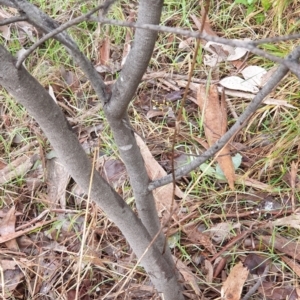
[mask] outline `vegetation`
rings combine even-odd
[[[244,43],[245,49],[253,45],[243,39],[258,40],[296,33],[300,11],[298,1],[210,1],[205,1],[199,5],[198,1],[156,1],[156,6],[145,1],[107,1],[89,18],[85,18],[59,35],[47,39],[28,56],[19,70],[15,65],[23,53],[54,28],[92,11],[99,4],[94,1],[0,1],[0,83],[2,87],[0,95],[1,125],[0,131],[1,263],[1,298],[6,299],[159,299],[229,299],[229,292],[233,290],[235,299],[298,299],[299,268],[298,240],[300,221],[297,212],[299,205],[299,75],[294,67],[299,57],[298,40],[270,41],[255,45],[256,49],[233,60],[228,59],[228,48],[211,43],[213,39],[224,38]],[[264,76],[258,85],[251,85],[250,89],[268,91],[263,105],[260,93],[240,89],[241,84],[234,81],[230,90],[222,81],[233,76],[243,78],[242,73],[249,66],[262,67]],[[159,24],[158,31],[112,24],[106,19],[141,24]],[[200,99],[217,100],[210,111],[221,112],[209,121],[208,104]],[[197,40],[190,34],[178,34],[177,28],[203,35],[197,52]],[[242,126],[236,121],[254,102],[257,107],[252,109]],[[230,130],[227,142],[218,126],[225,119]],[[230,277],[236,274],[245,274],[245,280],[240,282]],[[5,22],[20,14],[25,20]],[[192,164],[191,171],[177,176],[179,172]],[[221,137],[218,148],[210,147]],[[244,81],[250,84],[256,73]],[[272,61],[263,52],[275,56]],[[291,52],[293,57],[282,61]],[[54,23],[40,12],[59,23]],[[158,180],[164,176],[165,184]],[[226,101],[227,108],[221,108]]]

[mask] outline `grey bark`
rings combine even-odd
[[[157,32],[143,29],[137,29],[135,34],[134,45],[128,56],[127,60],[114,87],[111,96],[106,91],[104,82],[93,66],[79,50],[76,44],[65,31],[54,36],[59,41],[66,47],[70,54],[89,79],[94,89],[104,106],[105,113],[114,135],[115,140],[129,175],[140,218],[152,237],[156,235],[160,228],[160,223],[158,217],[152,192],[147,189],[150,181],[145,168],[144,163],[132,131],[127,114],[127,108],[147,67],[153,51],[157,35]],[[24,0],[20,0],[15,3],[21,12],[27,16],[30,23],[47,33],[50,32],[58,26],[54,20],[33,5]],[[140,3],[138,13],[138,24],[155,24],[159,23],[163,2],[162,0],[151,1],[143,0]],[[156,244],[162,250],[165,238],[163,234],[159,234]],[[171,265],[173,261],[168,249],[164,254]]]
[[[31,116],[35,118],[46,135],[66,169],[78,184],[86,191],[88,191],[92,168],[91,164],[79,142],[69,125],[66,119],[59,108],[45,89],[22,67],[18,70],[15,66],[16,61],[4,47],[0,45],[0,84],[15,98],[18,103],[24,105]],[[173,266],[165,259],[155,244],[147,249],[152,239],[147,230],[140,220],[125,202],[99,174],[95,172],[92,182],[91,197],[108,216],[120,229],[138,257],[140,257],[145,253],[141,263],[149,275],[153,283],[158,291],[164,294],[165,299],[184,299],[181,292],[180,284],[178,284],[176,273]]]

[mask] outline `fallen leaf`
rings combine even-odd
[[[274,285],[274,282],[263,281],[261,286],[259,287],[258,291],[268,300],[299,300],[296,289],[294,287],[290,286],[286,286],[278,285],[279,286]]]
[[[266,191],[273,192],[273,190],[272,186],[269,185],[261,182],[257,180],[250,178],[246,178],[243,176],[236,175],[236,183],[238,183],[247,186]]]
[[[300,215],[298,214],[292,214],[292,215],[278,219],[272,221],[270,225],[273,226],[288,226],[296,229],[300,229]]]
[[[173,256],[174,261],[178,270],[183,277],[184,277],[184,281],[190,284],[196,295],[201,296],[201,292],[199,287],[197,278],[196,277],[186,265],[180,260]]]
[[[238,223],[233,224],[225,222],[221,222],[211,227],[208,231],[213,241],[219,244],[227,240],[233,236],[234,236],[234,229],[239,229],[241,225]]]
[[[206,92],[206,87],[203,85],[199,85],[197,93],[197,102],[202,112],[204,119],[204,125],[205,135],[207,139],[209,145],[211,146],[226,132],[227,128],[227,119],[226,102],[223,96],[219,101],[219,96],[217,88],[215,85],[211,85],[207,93]],[[231,189],[234,189],[235,172],[233,163],[232,159],[230,155],[230,147],[226,144],[218,153],[217,160],[226,178]]]
[[[48,197],[53,207],[51,208],[56,208],[59,202],[61,208],[65,209],[66,205],[66,192],[67,186],[70,180],[70,178],[69,173],[68,173],[60,162],[58,158],[47,159],[47,179],[48,193]]]
[[[133,37],[133,29],[131,28],[127,28],[126,31],[125,41],[124,43],[122,57],[121,68],[125,64],[127,57],[131,49],[131,44]],[[126,21],[130,22],[134,22],[135,21],[136,13],[135,11],[131,10],[128,17]]]
[[[125,166],[121,160],[109,158],[107,160],[104,156],[104,161],[99,169],[100,169],[100,174],[115,188],[117,188],[123,185],[123,184],[127,178],[126,174],[126,170]]]
[[[280,253],[284,253],[297,260],[300,261],[300,246],[299,242],[295,242],[285,238],[279,235],[273,236],[266,235],[262,235],[258,237],[264,244],[270,247],[274,247],[276,251]]]
[[[260,87],[263,85],[262,80],[263,76],[267,74],[267,72],[264,68],[257,66],[249,66],[244,69],[241,72],[245,80],[247,80],[251,85]]]
[[[248,276],[249,272],[247,268],[243,266],[242,262],[240,262],[232,268],[228,277],[224,283],[221,289],[221,296],[223,300],[239,300],[241,295],[244,284]]]
[[[234,48],[234,53],[230,54],[227,58],[228,61],[235,61],[243,57],[248,51],[247,49],[239,47],[235,47],[237,48]]]
[[[1,295],[3,295],[9,299],[13,299],[9,296],[11,296],[10,292],[14,291],[15,289],[24,277],[24,275],[22,271],[18,268],[11,270],[10,269],[3,272],[3,278],[1,275],[0,288],[2,290]],[[4,286],[2,286],[2,282],[4,282]]]
[[[109,64],[110,54],[110,39],[108,36],[104,38],[100,47],[99,51],[100,65],[108,66],[107,65]]]
[[[137,135],[135,135],[137,142],[144,160],[148,175],[151,180],[155,180],[167,175],[165,171],[154,158],[149,150],[147,146],[141,138]],[[173,204],[173,209],[175,212],[177,208],[177,204],[173,202],[172,196],[173,196],[173,184],[171,183],[164,186],[158,188],[153,191],[154,196],[159,214],[161,217],[164,210],[169,214],[172,207],[172,202]],[[175,193],[176,196],[181,199],[184,197],[184,193],[176,186]]]
[[[288,103],[288,101],[284,100],[270,98],[266,98],[263,102],[265,104],[269,105],[284,106],[290,108],[298,109],[298,108]]]
[[[205,260],[204,262],[204,266],[206,271],[206,282],[208,283],[212,283],[213,279],[213,276],[214,272],[213,267],[210,261],[209,260]]]
[[[178,46],[178,49],[189,49],[190,47],[190,46],[195,39],[190,37],[190,38],[185,39],[180,42]]]
[[[10,26],[8,25],[3,25],[5,26],[0,26],[0,31],[2,36],[6,41],[10,40],[11,35]],[[8,18],[12,17],[12,15],[7,13],[7,12],[1,10],[0,13],[0,21],[2,21]]]
[[[211,238],[207,235],[199,231],[197,226],[193,225],[194,226],[184,226],[183,229],[184,233],[185,233],[190,241],[191,242],[196,244],[196,243],[201,245],[206,249],[212,254],[215,255],[217,252],[214,245],[211,240]]]
[[[15,208],[13,205],[2,220],[0,226],[0,233],[1,237],[15,233],[15,229],[16,217],[15,212]],[[15,239],[10,239],[12,240],[5,241],[5,243],[8,249],[13,250],[18,250],[19,248],[17,243]]]
[[[237,76],[230,76],[224,78],[219,82],[223,87],[234,90],[238,90],[246,92],[250,92],[256,94],[259,90],[256,85],[253,85],[252,83]]]
[[[207,15],[206,18],[203,29],[203,34],[208,34],[213,36],[217,36],[217,33],[214,32],[211,26]],[[202,22],[203,21],[199,19],[193,14],[191,14],[191,17],[194,22],[196,26],[199,31],[201,30]]]
[[[251,274],[262,275],[264,272],[267,265],[268,261],[267,259],[254,253],[249,253],[251,254],[248,254],[243,264],[244,266],[248,268],[248,269]]]
[[[13,260],[1,259],[0,262],[0,264],[3,270],[14,270],[16,268],[17,264],[17,262]]]
[[[296,262],[296,261],[285,256],[281,256],[281,258],[291,269],[292,270],[293,270],[296,275],[300,278],[300,267],[299,263]]]
[[[22,176],[24,176],[31,168],[36,159],[32,159],[35,158],[35,154],[30,157],[23,155],[10,163],[10,164],[3,168],[0,172],[0,184],[4,184],[12,180],[17,177]]]

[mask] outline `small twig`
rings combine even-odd
[[[181,178],[181,177],[186,175],[190,172],[198,167],[211,157],[221,150],[232,138],[235,134],[245,126],[246,122],[251,115],[255,112],[266,96],[272,92],[272,91],[284,77],[285,77],[289,70],[285,65],[281,65],[277,70],[269,81],[259,92],[248,106],[244,112],[230,129],[211,147],[207,150],[199,157],[195,159],[190,163],[176,170],[175,174],[177,179]],[[156,180],[149,184],[148,190],[152,190],[158,187],[171,183],[173,179],[171,174],[170,174],[160,179]],[[297,47],[288,57],[286,60],[290,60],[290,62],[297,60],[300,56],[300,47]]]
[[[138,24],[130,22],[114,20],[106,18],[98,18],[90,17],[89,20],[94,21],[105,24],[115,25],[119,26],[146,29],[152,30],[154,31],[171,33],[188,37],[192,37],[198,39],[204,39],[204,40],[223,44],[228,45],[234,47],[241,47],[246,49],[254,54],[258,55],[275,62],[280,64],[284,64],[293,71],[297,71],[295,67],[294,63],[268,53],[263,50],[256,47],[256,45],[260,41],[244,41],[233,39],[228,39],[203,33],[194,32],[178,28],[171,27],[159,25],[147,24]],[[293,39],[300,38],[300,34],[298,35],[293,35]]]
[[[222,254],[234,245],[238,245],[237,244],[240,240],[244,238],[249,234],[261,228],[259,227],[256,228],[247,230],[244,231],[240,234],[231,240],[227,245],[222,248],[222,250],[217,253],[211,258],[208,260],[212,263],[214,261]],[[252,227],[254,224],[254,223],[250,226]]]
[[[18,59],[16,64],[16,68],[20,68],[20,67],[26,58],[43,43],[49,39],[71,27],[77,24],[87,20],[96,12],[101,9],[106,10],[109,6],[117,0],[108,0],[103,4],[99,5],[84,15],[80,16],[65,23],[48,33],[35,43],[23,53],[22,54]]]
[[[192,63],[189,73],[188,80],[187,84],[185,88],[184,94],[181,101],[181,105],[177,117],[176,124],[173,136],[172,147],[172,155],[171,159],[172,171],[172,181],[173,186],[172,193],[172,201],[169,215],[168,219],[166,223],[167,225],[167,229],[165,233],[166,236],[163,249],[163,254],[167,243],[168,235],[170,228],[170,223],[173,213],[173,208],[175,200],[176,187],[175,170],[175,149],[176,141],[178,134],[180,130],[180,125],[182,118],[183,111],[189,90],[190,85],[195,66],[200,45],[200,41],[198,38],[196,41],[196,46],[194,52]],[[207,0],[205,1],[204,12],[202,18],[201,29],[198,31],[202,34],[209,8],[209,1]]]
[[[269,271],[270,267],[269,263],[265,268],[265,269],[262,275],[257,278],[257,281],[254,285],[247,293],[242,299],[243,300],[247,300],[256,292],[260,285],[262,285],[263,282],[266,276]]]
[[[0,21],[0,26],[8,25],[9,24],[18,22],[22,21],[26,21],[28,20],[27,16],[17,16],[9,18],[8,18],[2,21]]]

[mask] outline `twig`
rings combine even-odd
[[[153,30],[153,31],[173,33],[179,35],[196,38],[197,39],[202,39],[235,47],[240,47],[245,48],[251,52],[280,64],[284,64],[294,72],[297,72],[295,65],[291,62],[278,57],[266,52],[263,50],[256,47],[256,45],[260,41],[242,41],[234,39],[228,39],[220,37],[214,36],[204,33],[200,34],[200,33],[182,29],[178,28],[171,27],[159,25],[147,24],[138,24],[130,22],[114,20],[106,18],[96,18],[92,17],[88,20],[106,24],[121,26],[137,28]],[[293,39],[300,38],[300,33],[299,35],[295,35]]]
[[[17,22],[24,21],[28,20],[27,16],[17,16],[9,18],[8,18],[2,21],[0,21],[0,26],[2,26]]]
[[[278,84],[284,77],[288,72],[288,68],[284,65],[280,65],[277,70],[269,81],[259,92],[254,98],[247,108],[232,127],[211,147],[206,151],[199,157],[194,160],[190,163],[180,168],[175,172],[176,180],[187,174],[198,167],[211,157],[221,150],[225,144],[229,142],[237,132],[245,126],[247,120],[257,109],[264,99]],[[172,182],[172,175],[168,175],[151,183],[150,182],[148,189],[152,190],[156,188],[167,184]],[[285,59],[288,60],[293,61],[297,60],[300,56],[300,47],[298,47]]]
[[[294,64],[288,61],[268,53],[261,49],[258,49],[256,46],[263,43],[277,42],[300,38],[300,34],[296,34],[285,37],[278,37],[265,39],[254,41],[243,41],[232,39],[228,39],[209,35],[205,33],[193,32],[186,30],[166,26],[149,24],[138,24],[130,22],[114,20],[102,17],[92,17],[92,14],[101,9],[105,9],[112,4],[115,0],[107,0],[106,3],[100,5],[86,14],[69,21],[50,32],[33,45],[22,55],[18,59],[16,66],[19,67],[26,58],[40,45],[48,39],[62,32],[70,27],[75,25],[84,21],[93,21],[101,23],[127,27],[131,27],[152,30],[162,32],[166,32],[183,35],[184,36],[191,37],[228,45],[235,47],[242,47],[257,55],[264,57],[277,63],[281,63],[286,64],[287,67],[299,77],[299,72]]]
[[[103,4],[99,5],[84,15],[80,16],[65,23],[48,33],[35,43],[23,53],[20,56],[17,61],[16,66],[19,69],[22,64],[27,57],[43,43],[52,37],[53,37],[58,34],[75,25],[89,19],[91,15],[101,9],[106,10],[110,5],[116,1],[117,0],[108,0]]]
[[[169,216],[167,222],[167,229],[165,233],[166,237],[163,249],[163,254],[167,243],[168,235],[170,228],[170,221],[172,217],[173,213],[173,208],[175,200],[176,187],[175,170],[175,146],[177,137],[180,130],[180,124],[182,120],[182,115],[190,85],[195,66],[199,49],[200,44],[200,40],[197,39],[192,62],[188,77],[188,81],[184,91],[184,94],[181,101],[181,105],[177,116],[175,129],[174,131],[172,145],[172,156],[171,160],[172,168],[172,181],[173,186],[172,193],[172,201]],[[209,2],[210,1],[206,0],[204,6],[204,12],[202,18],[201,27],[199,31],[201,35],[203,31],[204,27],[209,8]]]
[[[262,275],[257,278],[257,281],[254,285],[247,293],[242,299],[243,300],[247,300],[256,292],[260,285],[262,285],[263,282],[266,276],[269,271],[270,267],[269,263],[265,268],[265,269]]]
[[[237,245],[238,242],[249,234],[261,228],[259,227],[256,228],[247,230],[244,231],[240,234],[234,238],[227,244],[222,249],[222,250],[217,253],[211,258],[209,260],[211,263],[217,259],[217,258],[234,245]],[[254,223],[250,226],[252,227],[254,224]]]
[[[73,59],[86,75],[90,81],[99,99],[103,104],[107,102],[110,96],[110,95],[106,90],[106,86],[101,77],[97,72],[91,62],[80,50],[77,45],[67,33],[64,31],[54,36],[54,38],[63,44]],[[28,22],[33,25],[37,27],[44,32],[47,33],[51,32],[58,27],[57,23],[46,14],[44,13],[31,3],[24,1],[15,1],[13,4],[28,17]]]

